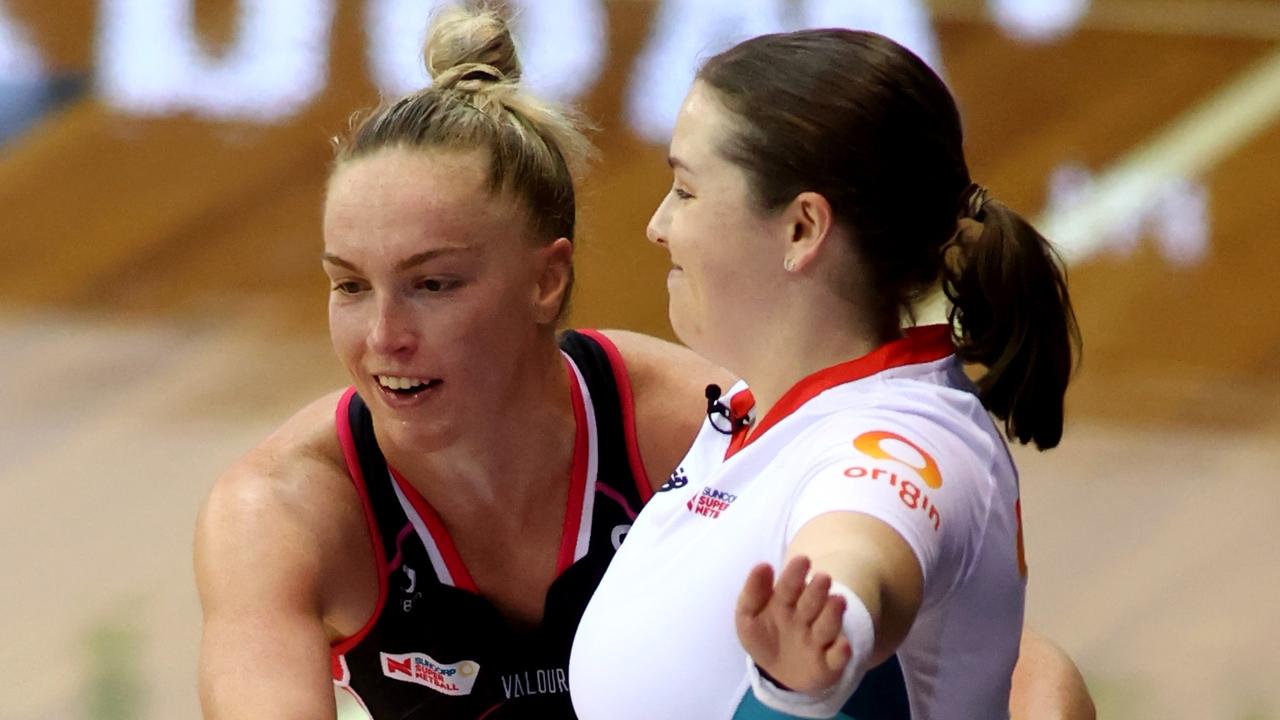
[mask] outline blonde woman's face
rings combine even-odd
[[[370,406],[382,440],[424,450],[451,441],[458,434],[483,428],[485,412],[511,387],[520,358],[546,333],[545,309],[536,303],[541,245],[530,241],[524,212],[514,201],[492,195],[485,186],[489,160],[483,152],[447,152],[390,148],[344,163],[330,179],[324,214],[324,269],[330,280],[329,317],[332,344],[357,389]]]

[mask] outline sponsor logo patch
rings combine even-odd
[[[567,673],[564,668],[552,667],[542,669],[528,670],[511,674],[500,675],[506,699],[514,699],[531,695],[569,693],[569,689],[567,677]]]
[[[666,492],[681,488],[688,484],[688,479],[684,471],[683,467],[678,467],[669,477],[667,481],[658,489],[658,492]]]
[[[865,478],[874,482],[885,483],[891,491],[895,491],[903,505],[911,510],[920,512],[933,527],[935,532],[939,532],[943,521],[941,513],[928,490],[940,490],[943,482],[937,463],[931,455],[915,443],[896,433],[885,431],[873,431],[863,433],[852,440],[853,447],[862,454],[879,461],[890,461],[909,469],[923,484],[916,483],[887,468],[859,464],[846,468],[842,473],[847,477],[857,479]]]
[[[914,470],[929,488],[938,489],[942,487],[942,478],[936,462],[932,456],[915,443],[896,433],[885,431],[864,432],[853,440],[854,447],[861,453],[878,460],[891,460],[902,464]]]
[[[424,653],[391,654],[384,652],[380,654],[383,675],[389,678],[422,685],[447,695],[456,696],[469,695],[472,691],[480,666],[475,661],[465,660],[451,664],[440,664]]]
[[[703,488],[701,492],[687,502],[687,509],[696,515],[704,516],[713,519],[717,518],[734,503],[738,497],[734,494],[714,489],[708,486]]]

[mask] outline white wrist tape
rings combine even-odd
[[[748,671],[754,696],[764,705],[779,712],[802,718],[832,718],[837,714],[853,694],[867,669],[874,647],[874,628],[870,614],[859,597],[843,584],[833,580],[830,592],[845,598],[846,606],[842,621],[843,632],[851,647],[852,655],[840,678],[833,686],[815,693],[805,693],[783,689],[762,676],[753,659],[747,658]]]

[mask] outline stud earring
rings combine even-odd
[[[784,260],[784,269],[788,272],[794,271],[794,260],[789,257]]]

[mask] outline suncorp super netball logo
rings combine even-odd
[[[447,695],[457,696],[471,694],[480,666],[475,661],[465,660],[450,664],[439,663],[428,655],[421,653],[394,654],[381,652],[383,674],[388,678],[422,685]]]
[[[908,466],[917,471],[927,486],[936,490],[942,486],[942,479],[937,465],[931,455],[909,440],[898,434],[886,431],[871,431],[862,434],[853,440],[854,447],[864,454],[876,459],[893,460]]]
[[[898,434],[887,431],[870,431],[858,435],[852,442],[854,448],[864,455],[874,460],[887,460],[910,468],[929,489],[936,490],[942,487],[942,477],[936,462],[930,454],[911,441]],[[880,467],[855,464],[842,471],[847,478],[863,479],[886,484],[889,490],[896,493],[901,502],[910,510],[922,513],[928,522],[932,523],[934,531],[938,532],[942,523],[941,511],[927,492],[909,478],[900,476],[892,470]]]

